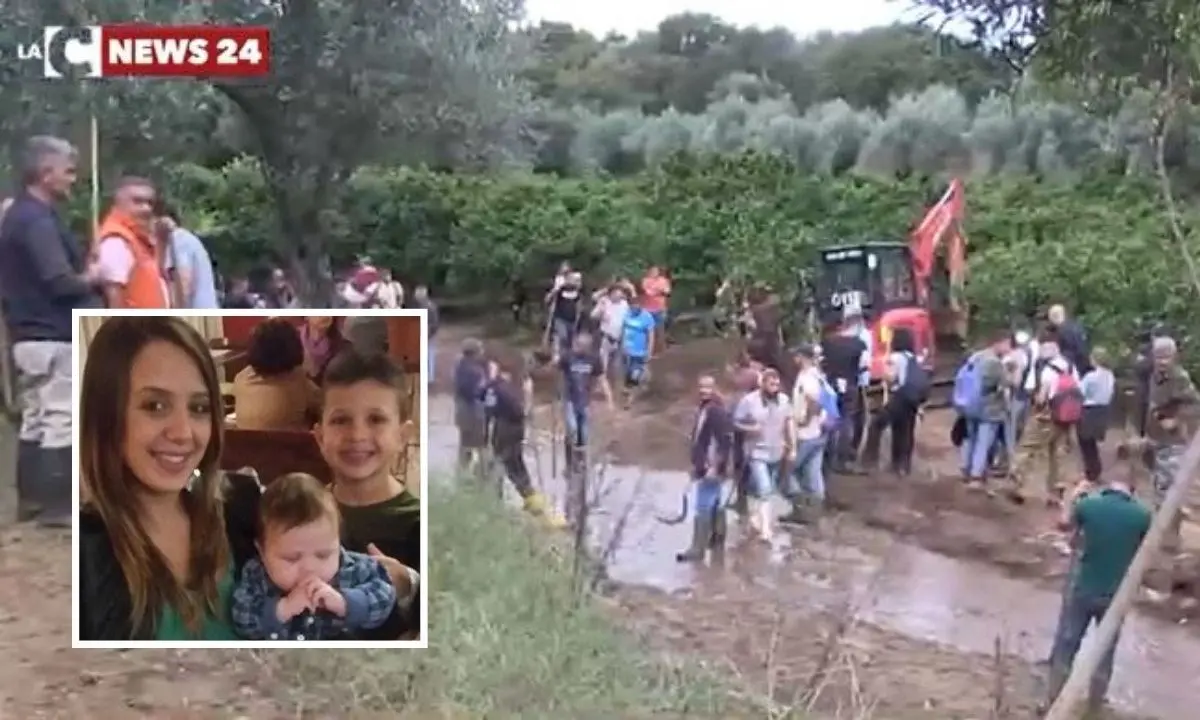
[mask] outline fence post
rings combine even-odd
[[[17,508],[18,498],[16,477],[17,445],[17,429],[18,407],[15,389],[11,351],[6,324],[0,316],[0,527],[14,523],[17,518]]]

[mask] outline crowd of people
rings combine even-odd
[[[1174,480],[1184,446],[1200,426],[1200,395],[1180,362],[1178,342],[1161,326],[1137,350],[1134,422],[1125,446],[1150,470],[1150,487],[1138,487],[1130,472],[1120,473],[1104,449],[1118,396],[1111,353],[1089,344],[1087,332],[1061,305],[1053,305],[1039,328],[1006,329],[966,355],[953,380],[951,441],[958,447],[961,478],[966,487],[1023,505],[1034,495],[1061,509],[1056,525],[1072,539],[1073,561],[1051,655],[1051,692],[1061,690],[1088,627],[1103,616]],[[826,502],[827,469],[838,475],[871,473],[879,467],[883,435],[891,435],[888,469],[900,483],[913,472],[917,431],[935,383],[908,330],[896,327],[888,336],[882,375],[872,376],[875,337],[859,306],[847,306],[840,326],[816,341],[787,348],[780,330],[781,307],[769,291],[753,289],[733,317],[746,350],[729,378],[708,375],[698,379],[698,405],[686,447],[693,477],[691,543],[676,556],[681,563],[723,558],[728,539],[726,488],[733,486],[731,506],[747,539],[772,544],[779,523],[818,526]],[[533,400],[533,373],[529,367],[485,357],[479,341],[467,340],[455,372],[456,419],[461,432],[460,468],[477,461],[487,443],[530,509],[560,527],[574,520],[580,501],[577,477],[588,447],[588,406],[596,395],[612,406],[614,384],[633,389],[644,384],[651,358],[665,345],[664,321],[671,287],[661,268],[651,268],[639,287],[620,279],[592,293],[590,307],[580,274],[564,262],[546,298],[545,356],[520,361],[555,368],[563,418],[567,489],[566,518],[557,515],[532,488],[520,449]],[[1112,670],[1115,642],[1092,684],[1092,704],[1103,704]],[[1073,482],[1061,472],[1065,452],[1077,451],[1083,474]],[[1180,514],[1171,521],[1163,546],[1168,551],[1180,548]],[[774,498],[786,498],[791,510],[777,518]]]
[[[1103,615],[1148,527],[1151,509],[1161,505],[1176,475],[1184,445],[1200,424],[1200,393],[1180,363],[1178,342],[1161,328],[1146,339],[1137,368],[1132,447],[1151,473],[1150,488],[1137,487],[1132,475],[1116,473],[1102,451],[1118,394],[1111,353],[1090,346],[1083,326],[1055,304],[1040,328],[1004,329],[966,357],[953,378],[953,441],[960,451],[959,471],[966,486],[1022,504],[1035,496],[1061,508],[1060,526],[1074,534],[1077,550],[1052,657],[1052,679],[1061,686],[1089,622]],[[884,434],[891,438],[888,468],[899,482],[913,473],[917,431],[931,393],[931,372],[902,327],[888,337],[882,375],[872,376],[875,337],[858,306],[847,306],[840,326],[817,341],[787,348],[780,328],[782,310],[763,289],[753,289],[733,317],[746,349],[731,377],[703,376],[688,449],[694,480],[692,543],[677,556],[685,563],[723,554],[728,536],[723,488],[734,485],[734,507],[747,537],[772,543],[779,523],[817,524],[826,504],[827,474],[867,473],[879,464]],[[31,138],[22,161],[23,192],[0,207],[0,287],[23,407],[18,464],[22,516],[55,527],[70,523],[71,308],[297,308],[296,294],[281,267],[224,282],[202,243],[143,177],[121,179],[92,246],[80,244],[56,210],[76,180],[76,151],[60,138]],[[488,357],[474,339],[465,343],[453,375],[460,469],[468,470],[495,459],[532,512],[558,528],[579,515],[595,395],[612,408],[633,404],[666,340],[672,284],[664,268],[650,267],[638,285],[620,278],[589,294],[580,272],[563,262],[544,300],[547,315],[542,352],[517,360]],[[258,341],[288,350],[257,356],[234,382],[234,392],[250,395],[280,383],[304,386],[295,403],[268,419],[239,414],[239,423],[301,426],[314,420],[332,359],[344,342],[359,349],[379,342],[379,327],[364,318],[336,326],[315,320]],[[537,372],[556,376],[562,402],[568,499],[564,518],[533,486],[522,451]],[[410,296],[391,273],[364,256],[336,285],[330,305],[343,308],[426,308],[431,339],[439,326],[438,309],[425,286],[416,286]],[[284,587],[264,557],[256,591],[241,602],[252,609],[264,589]],[[1061,473],[1061,459],[1073,449],[1079,453],[1084,477],[1073,483]],[[163,602],[165,589],[146,586],[132,603]],[[1111,668],[1111,651],[1092,695],[1102,700]],[[1175,517],[1164,547],[1178,548],[1181,517]],[[301,515],[314,523],[329,514],[312,502]],[[790,501],[790,512],[776,518],[773,501],[779,495]],[[527,302],[523,295],[513,300],[513,318],[521,319]],[[298,478],[292,482],[299,503],[308,485]],[[430,342],[428,376],[432,380],[435,354]]]

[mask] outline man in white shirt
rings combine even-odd
[[[374,291],[377,306],[382,309],[397,309],[403,307],[404,301],[404,293],[402,285],[394,279],[391,270],[386,268],[380,271],[380,279]]]
[[[793,510],[779,520],[780,522],[802,524],[816,522],[825,502],[824,462],[826,439],[824,424],[827,416],[821,405],[822,388],[825,382],[820,366],[816,346],[802,345],[792,352],[798,372],[792,392],[792,406],[796,439],[791,474],[783,481]]]
[[[626,292],[622,285],[614,284],[604,292],[598,293],[595,306],[592,312],[592,317],[597,323],[600,334],[600,355],[606,374],[612,374],[612,362],[619,357],[624,324],[629,308]]]

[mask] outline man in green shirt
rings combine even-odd
[[[1065,504],[1060,522],[1063,529],[1079,532],[1081,545],[1056,632],[1051,656],[1049,686],[1051,702],[1061,692],[1086,633],[1093,621],[1098,625],[1108,610],[1119,587],[1150,526],[1151,510],[1133,496],[1132,488],[1126,483],[1114,479],[1097,492],[1089,492],[1090,484],[1083,483],[1076,487]],[[1113,669],[1119,634],[1107,650],[1095,675],[1091,680],[1089,704],[1095,710],[1104,704]]]

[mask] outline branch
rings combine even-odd
[[[1157,556],[1168,528],[1181,511],[1200,464],[1200,432],[1197,432],[1186,449],[1167,495],[1154,517],[1150,528],[1128,569],[1114,598],[1097,631],[1097,641],[1075,660],[1068,680],[1046,715],[1044,720],[1073,720],[1079,716],[1082,703],[1106,650],[1116,639],[1116,635],[1142,584],[1145,574]],[[1178,105],[1179,96],[1176,90],[1172,68],[1168,66],[1163,101],[1154,123],[1154,140],[1157,152],[1156,162],[1160,185],[1172,234],[1188,271],[1193,288],[1200,295],[1200,274],[1188,246],[1188,237],[1180,219],[1165,161],[1166,135]]]
[[[1169,226],[1187,270],[1193,288],[1200,296],[1200,269],[1190,251],[1187,233],[1182,224],[1177,205],[1174,198],[1171,180],[1166,165],[1166,135],[1178,106],[1178,97],[1168,80],[1165,103],[1155,119],[1154,142],[1156,149],[1156,168]]]

